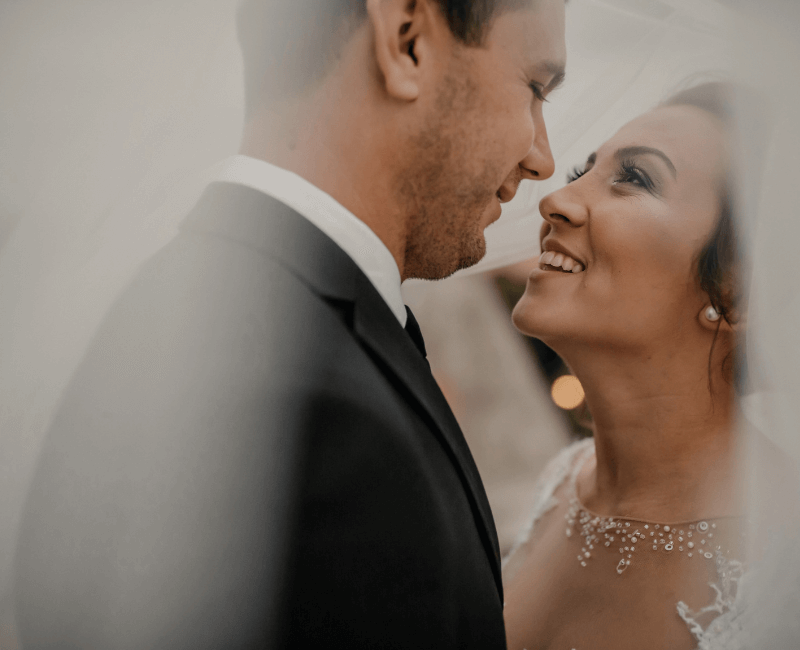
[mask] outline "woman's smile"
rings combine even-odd
[[[545,252],[539,257],[539,267],[544,271],[555,271],[565,273],[571,273],[575,274],[584,272],[584,268],[582,264],[570,256],[561,253]]]
[[[547,238],[542,244],[542,253],[539,258],[539,268],[544,271],[550,271],[576,274],[584,272],[587,263],[577,254],[551,238]]]
[[[570,175],[568,185],[541,200],[539,209],[545,222],[540,234],[541,254],[524,295],[514,311],[514,323],[525,333],[540,339],[564,355],[568,348],[590,341],[604,349],[626,347],[640,352],[645,347],[663,348],[677,332],[686,332],[707,299],[693,278],[695,261],[712,231],[719,209],[718,187],[723,165],[724,144],[721,127],[708,115],[692,107],[661,107],[632,121],[588,158],[584,167]],[[582,276],[574,291],[542,279],[560,276]],[[591,284],[584,274],[591,265]]]

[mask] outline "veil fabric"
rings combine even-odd
[[[800,289],[793,272],[800,232],[796,206],[800,205],[800,186],[795,177],[800,147],[800,126],[797,121],[800,91],[794,82],[800,69],[800,43],[796,40],[800,22],[800,6],[790,1],[757,2],[746,0],[738,3],[730,33],[734,46],[733,61],[737,81],[752,90],[769,120],[771,132],[763,135],[747,121],[748,107],[743,105],[739,127],[740,153],[740,203],[743,217],[742,230],[747,233],[753,267],[747,328],[748,363],[753,370],[756,392],[744,398],[744,415],[798,464],[800,460],[800,339]],[[800,533],[800,481],[796,481],[781,496],[784,501],[775,504],[783,519],[783,527],[773,535],[766,555],[754,568],[743,590],[746,597],[741,616],[742,647],[768,650],[795,647],[800,636],[800,554],[795,543]],[[754,483],[750,491],[755,502],[761,489],[771,488]],[[753,523],[752,537],[759,535],[758,524]]]
[[[728,38],[730,10],[713,0],[577,0],[567,4],[567,36],[568,58],[567,81],[545,106],[545,119],[556,166],[555,175],[544,182],[523,182],[515,199],[503,206],[502,218],[486,230],[487,254],[480,264],[461,273],[482,272],[524,260],[539,254],[538,235],[541,219],[538,209],[539,199],[563,185],[568,171],[578,164],[582,168],[588,155],[628,121],[651,109],[676,92],[693,83],[731,77],[731,44]]]
[[[16,532],[21,510],[43,437],[62,391],[79,362],[95,328],[111,301],[140,263],[173,235],[175,224],[199,183],[198,173],[237,149],[242,117],[241,63],[235,36],[235,0],[150,0],[132,3],[119,0],[82,0],[66,3],[54,0],[0,2],[0,251],[0,570],[0,598],[7,597]]]
[[[201,190],[205,169],[237,150],[243,112],[242,70],[234,29],[236,0],[148,0],[144,2],[28,0],[0,3],[0,273],[0,560],[0,591],[7,591],[17,524],[40,444],[60,395],[106,308],[139,263],[173,237],[177,220]],[[793,0],[573,0],[567,4],[569,62],[567,83],[544,110],[557,167],[553,180],[524,184],[499,221],[487,230],[487,257],[464,275],[501,267],[538,255],[539,199],[562,184],[565,174],[621,126],[688,84],[725,77],[748,84],[770,105],[773,134],[767,142],[741,125],[741,204],[745,206],[753,268],[748,335],[750,362],[760,387],[744,404],[748,417],[790,455],[800,460],[800,343],[800,292],[792,269],[799,235],[800,184],[794,179],[800,145],[800,90],[795,82],[800,61],[800,14]],[[740,616],[751,648],[786,648],[800,636],[800,618],[795,610],[800,590],[800,556],[786,533],[747,586],[751,604]],[[800,494],[800,484],[787,497],[787,513]],[[787,532],[800,524],[789,518]]]

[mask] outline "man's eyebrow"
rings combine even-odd
[[[586,163],[586,167],[592,166],[596,163],[597,155],[597,154],[598,153],[594,152],[588,156]]]
[[[675,166],[673,163],[665,153],[658,149],[644,146],[631,146],[622,148],[616,151],[615,156],[616,160],[621,160],[640,155],[654,155],[662,159],[669,169],[673,176],[677,181],[677,171]]]

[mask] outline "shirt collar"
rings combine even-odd
[[[262,160],[239,154],[222,161],[211,171],[211,180],[233,183],[245,186],[268,195],[290,207],[321,230],[341,248],[359,266],[391,309],[401,325],[405,326],[407,315],[401,292],[401,277],[394,257],[377,235],[365,224],[333,198],[300,176],[294,173]]]

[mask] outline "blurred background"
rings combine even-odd
[[[234,26],[237,0],[4,0],[0,5],[0,558],[0,611],[9,612],[8,588],[17,520],[41,441],[60,394],[106,308],[139,264],[174,235],[176,224],[195,199],[211,166],[237,150],[242,120],[242,72]],[[526,184],[487,233],[488,255],[479,266],[440,283],[407,282],[403,292],[423,328],[434,372],[463,427],[485,481],[504,551],[527,522],[537,476],[549,458],[571,440],[591,434],[580,387],[558,357],[542,343],[521,337],[510,324],[510,311],[523,289],[531,259],[538,255],[539,199],[564,183],[565,173],[626,122],[682,88],[707,79],[731,78],[749,84],[771,108],[777,137],[769,142],[753,142],[743,127],[742,199],[747,207],[755,267],[750,345],[762,389],[744,403],[750,417],[791,453],[798,454],[800,302],[792,268],[798,237],[796,164],[800,149],[797,29],[800,11],[794,0],[571,0],[568,6],[568,83],[546,105],[546,118],[558,170],[550,181]],[[0,649],[15,647],[12,620],[8,613],[0,624]],[[747,148],[768,153],[761,169],[747,169]]]

